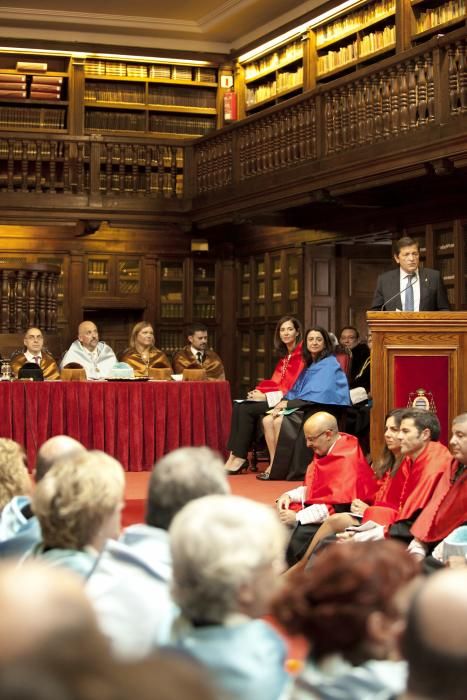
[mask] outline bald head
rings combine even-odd
[[[43,477],[56,461],[66,458],[73,457],[86,450],[82,444],[76,440],[66,435],[58,435],[51,438],[44,442],[37,453],[35,469],[35,478],[36,482],[40,481]]]
[[[55,636],[72,636],[84,632],[97,633],[97,626],[92,608],[86,596],[81,582],[74,574],[58,568],[52,568],[37,562],[26,562],[20,567],[16,564],[0,564],[0,664],[28,654],[39,648],[47,640]]]
[[[322,456],[326,455],[331,447],[335,442],[338,436],[338,428],[336,418],[327,412],[321,411],[310,416],[305,422],[303,428],[307,444],[318,456]]]
[[[467,683],[467,567],[457,569],[446,569],[431,576],[421,588],[415,597],[409,613],[407,627],[403,641],[403,651],[409,663],[409,690],[413,693],[434,700],[464,700]]]
[[[94,351],[99,341],[99,337],[98,332],[96,325],[92,322],[88,321],[83,321],[78,328],[78,339],[85,348],[91,352]]]

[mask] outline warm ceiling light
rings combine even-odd
[[[166,63],[182,65],[199,66],[209,66],[214,64],[207,61],[192,59],[185,59],[166,57],[153,57],[133,55],[92,52],[84,52],[74,51],[37,49],[18,47],[0,47],[0,52],[11,52],[38,55],[69,56],[85,58],[90,58],[128,60],[135,60],[152,63]]]
[[[348,8],[355,5],[361,4],[363,0],[345,0],[344,2],[317,16],[303,24],[298,26],[279,36],[241,55],[238,59],[239,63],[247,62],[262,55],[279,46],[291,39],[304,33],[307,29],[311,28],[336,15]]]

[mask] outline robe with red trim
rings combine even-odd
[[[439,442],[429,442],[414,461],[409,456],[405,457],[400,466],[396,475],[397,479],[393,479],[386,495],[388,501],[384,505],[376,505],[366,510],[364,515],[363,522],[370,520],[382,525],[388,526],[400,520],[410,520],[415,513],[426,506],[444,472],[450,467],[452,456],[447,448]]]
[[[467,522],[467,471],[464,467],[464,471],[455,478],[460,465],[457,460],[452,460],[450,468],[445,470],[430,500],[411,528],[411,534],[423,542],[437,542],[448,536],[453,530]]]
[[[302,353],[302,342],[300,342],[291,353],[280,359],[276,366],[271,379],[261,381],[255,388],[264,393],[280,391],[284,394],[294,385],[304,366],[304,361]]]
[[[304,483],[306,490],[304,505],[307,506],[316,503],[324,503],[331,514],[334,510],[332,505],[345,504],[350,504],[356,497],[366,502],[372,502],[377,488],[377,484],[374,474],[363,453],[356,437],[343,433],[339,433],[339,437],[329,453],[321,457],[315,455],[306,472]],[[295,510],[300,510],[300,504],[291,504]]]

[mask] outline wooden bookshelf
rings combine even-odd
[[[48,57],[17,54],[0,53],[0,130],[43,132],[62,132],[68,130],[68,86],[70,66],[70,59],[66,57]],[[39,65],[45,66],[46,70],[36,70]]]
[[[465,0],[448,0],[447,2],[442,0],[413,0],[411,4],[412,17],[411,15],[412,40],[415,44],[428,39],[435,34],[456,28],[465,23],[466,17],[466,5]]]
[[[139,64],[131,62],[90,59],[84,63],[84,132],[119,132],[171,136],[202,136],[212,132],[218,125],[217,92],[217,68],[166,64]]]
[[[337,77],[350,69],[358,68],[369,62],[373,62],[385,54],[393,53],[396,48],[396,8],[394,0],[377,0],[360,5],[351,11],[345,12],[314,28],[316,60],[317,64],[316,74],[317,82]]]

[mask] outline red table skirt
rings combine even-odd
[[[118,459],[127,470],[134,471],[150,470],[157,459],[177,447],[205,445],[224,453],[230,427],[231,409],[230,384],[225,382],[0,382],[0,437],[10,437],[25,447],[30,467],[34,465],[37,449],[52,435],[65,434],[79,440],[86,448],[102,450]]]

